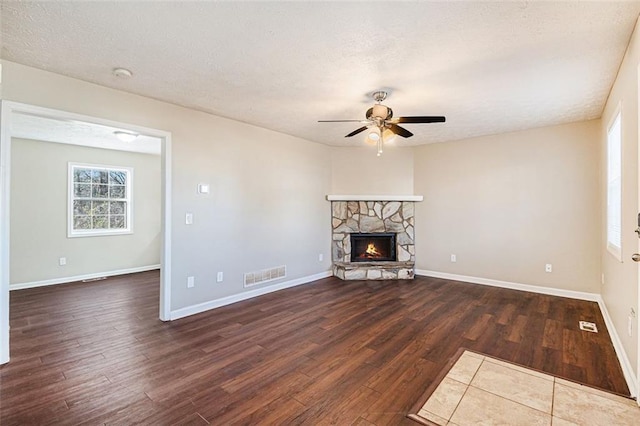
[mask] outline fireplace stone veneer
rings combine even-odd
[[[328,199],[332,201],[332,267],[334,275],[344,280],[358,280],[413,279],[415,262],[414,227],[414,201],[379,200],[333,200],[330,195]],[[349,236],[353,233],[396,233],[396,249],[397,261],[363,262],[351,262],[351,241]],[[336,196],[333,198],[344,198]]]

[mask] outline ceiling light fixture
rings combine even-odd
[[[118,67],[113,69],[113,75],[119,78],[127,79],[132,77],[133,73],[129,70],[125,68]]]
[[[113,134],[121,141],[128,143],[133,142],[139,135],[139,134],[123,131],[114,131]]]
[[[380,139],[380,135],[379,130],[377,127],[372,127],[368,135],[368,137],[371,141],[376,142]]]

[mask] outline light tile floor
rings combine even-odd
[[[576,425],[640,425],[640,409],[634,400],[629,399],[568,381],[549,375],[480,355],[469,351],[465,351],[420,410],[418,416],[442,426],[491,425],[551,425],[555,426]]]

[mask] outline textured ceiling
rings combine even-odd
[[[391,92],[385,104],[393,108],[395,115],[446,115],[446,124],[406,124],[415,136],[397,141],[404,145],[432,143],[595,118],[599,117],[640,11],[640,1],[502,2],[237,2],[24,2],[2,1],[2,58],[12,61],[212,113],[330,145],[363,145],[363,134],[345,140],[344,135],[360,125],[356,123],[316,123],[318,119],[361,119],[372,102],[370,93],[383,88]],[[133,79],[121,80],[110,74],[113,67],[127,67],[135,73]]]

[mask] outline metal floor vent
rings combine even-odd
[[[286,277],[286,266],[285,265],[253,272],[249,272],[244,274],[244,287],[249,287],[271,281]]]
[[[597,333],[598,331],[596,326],[595,323],[583,321],[579,321],[579,326],[580,330]]]

